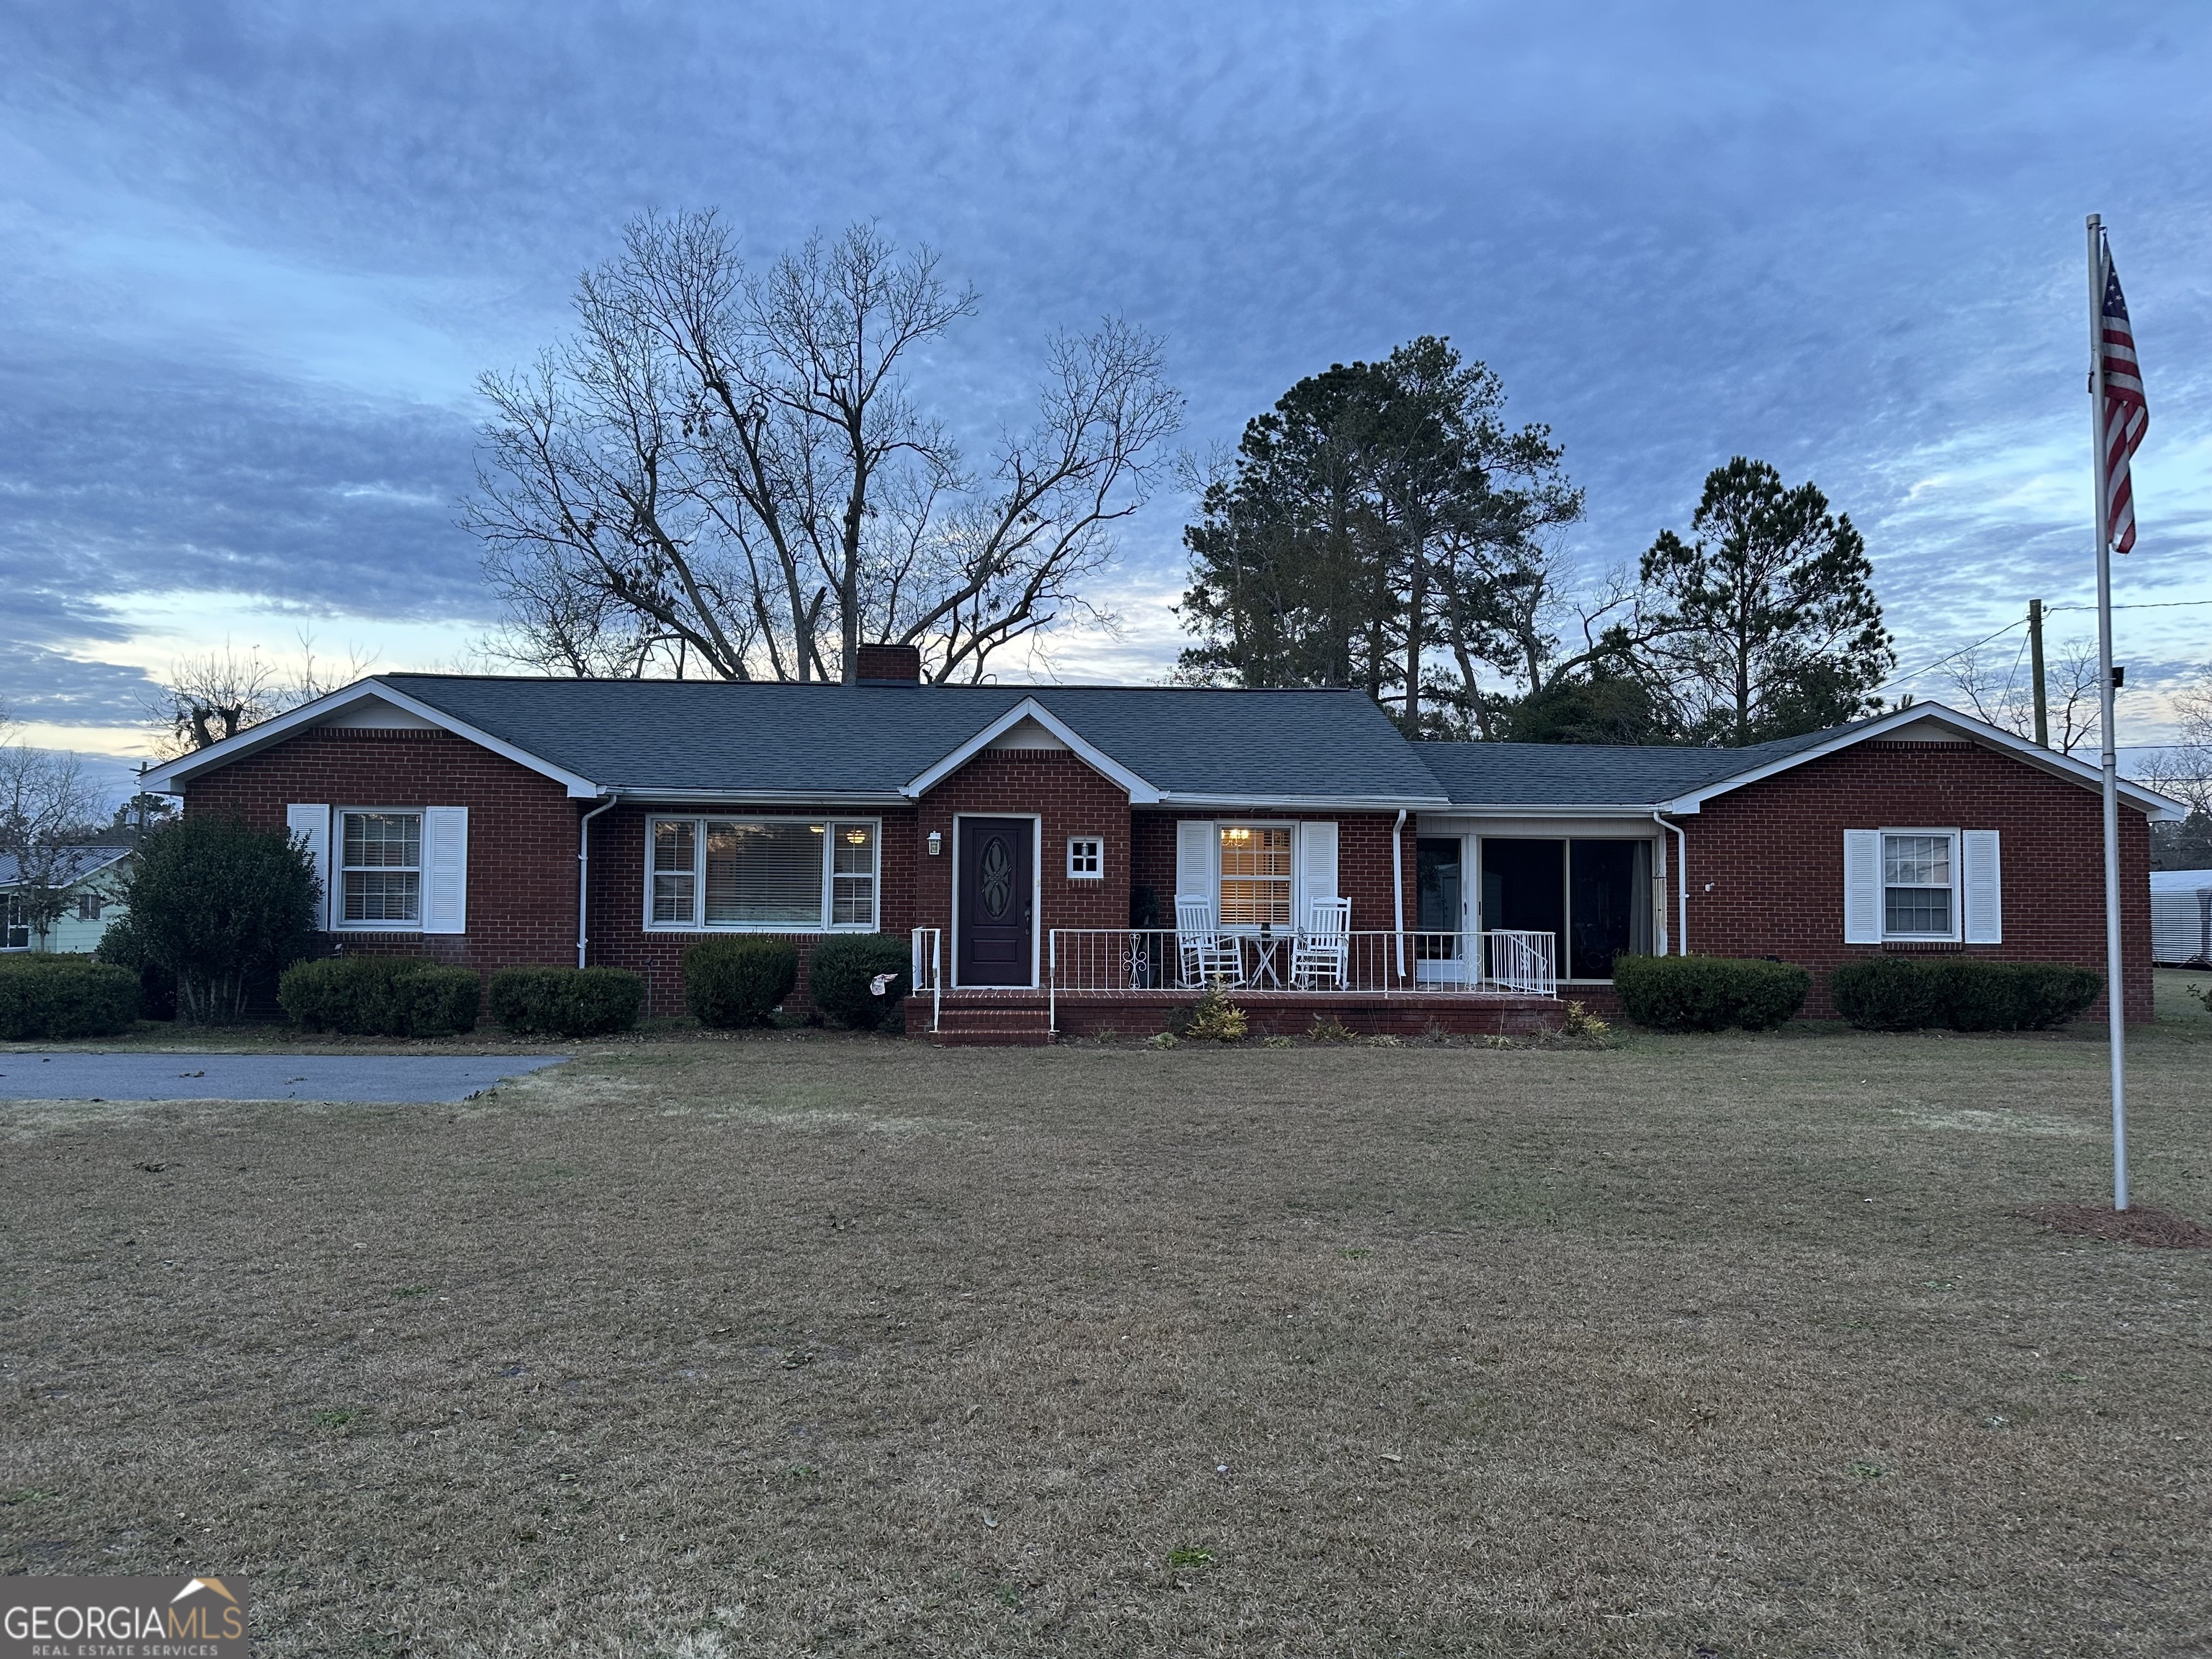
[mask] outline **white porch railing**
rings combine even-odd
[[[943,986],[941,953],[942,931],[937,927],[918,927],[912,930],[912,970],[909,982],[915,994],[928,994],[932,1000],[932,1031],[941,1029],[941,1006]]]
[[[1462,933],[1372,931],[1346,935],[1340,963],[1300,951],[1294,933],[1223,933],[1213,936],[1234,951],[1237,971],[1223,978],[1228,988],[1247,994],[1314,991],[1393,994],[1449,994],[1557,997],[1555,935],[1548,932],[1494,930]],[[1058,994],[1110,995],[1200,989],[1195,961],[1218,962],[1218,955],[1186,950],[1176,929],[1053,929],[1049,936],[1048,981],[1055,1027]]]

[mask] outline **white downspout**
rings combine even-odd
[[[1675,955],[1688,955],[1686,929],[1687,900],[1686,837],[1680,827],[1666,822],[1659,811],[1654,810],[1651,815],[1656,823],[1675,836],[1677,847],[1675,860],[1678,922]]]
[[[589,825],[593,818],[617,804],[618,797],[611,793],[605,802],[582,816],[580,821],[579,872],[579,908],[576,948],[578,969],[586,967],[586,950],[588,939],[588,885]]]
[[[1394,911],[1397,976],[1402,981],[1406,975],[1402,867],[1402,830],[1408,815],[1407,810],[1402,808],[1398,811],[1392,835]]]

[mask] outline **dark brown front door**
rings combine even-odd
[[[1028,819],[968,818],[958,820],[958,919],[956,958],[957,982],[967,986],[1030,986],[1033,982],[1033,823]]]

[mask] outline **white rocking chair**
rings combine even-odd
[[[1175,901],[1182,982],[1187,986],[1200,988],[1215,981],[1229,987],[1241,987],[1244,981],[1243,955],[1241,941],[1219,932],[1212,902],[1206,896],[1178,896]]]
[[[1291,983],[1297,989],[1348,988],[1348,968],[1351,901],[1340,898],[1315,901],[1310,905],[1307,926],[1298,934],[1292,946]]]

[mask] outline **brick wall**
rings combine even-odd
[[[1127,926],[1132,863],[1129,804],[1125,792],[1071,753],[1056,750],[1003,750],[982,752],[923,796],[915,823],[916,847],[924,848],[932,830],[944,836],[944,854],[935,859],[919,854],[915,924],[949,927],[951,918],[955,816],[1042,816],[1042,928],[1122,928]],[[1071,880],[1066,874],[1066,842],[1073,836],[1099,836],[1105,842],[1103,879]],[[948,973],[952,940],[945,939]]]
[[[1815,970],[1808,1016],[1831,1017],[1824,971],[1843,962],[1884,954],[1885,948],[1843,943],[1843,830],[1892,827],[1988,829],[2000,831],[2003,943],[1938,949],[1995,959],[2104,966],[2101,817],[2099,794],[1969,742],[1925,744],[1869,742],[1710,801],[1700,814],[1679,820],[1686,832],[1690,948],[1703,954],[1778,957]],[[2124,805],[2120,813],[2129,1020],[2151,1018],[2147,818]],[[2105,1018],[2101,997],[2089,1017]]]
[[[1338,892],[1352,901],[1352,927],[1358,932],[1389,931],[1397,925],[1392,897],[1391,840],[1395,814],[1334,814],[1339,830]],[[1152,811],[1139,810],[1133,817],[1133,879],[1152,888],[1158,902],[1163,925],[1172,926],[1176,882],[1176,823],[1187,818],[1258,824],[1325,819],[1333,815],[1313,813],[1296,815]],[[1415,820],[1409,815],[1401,838],[1401,865],[1407,926],[1413,927],[1418,915]]]
[[[235,816],[258,828],[283,830],[289,804],[394,807],[462,805],[470,808],[466,933],[348,933],[343,936],[347,951],[420,955],[483,971],[516,963],[574,964],[576,911],[576,823],[580,804],[567,798],[563,787],[477,744],[443,732],[325,727],[302,733],[228,765],[186,786],[184,811]]]
[[[591,964],[630,969],[646,975],[649,1012],[655,1016],[685,1012],[678,963],[684,947],[702,938],[733,936],[724,932],[649,932],[645,925],[645,838],[647,818],[659,816],[744,817],[747,811],[730,806],[662,804],[648,807],[622,805],[601,813],[591,824]],[[823,821],[866,819],[880,820],[878,930],[905,937],[915,924],[913,902],[916,848],[913,808],[831,808],[816,803],[755,810],[760,815]],[[812,1010],[805,990],[808,963],[820,933],[792,933],[800,956],[800,976],[786,1012],[801,1015]]]

